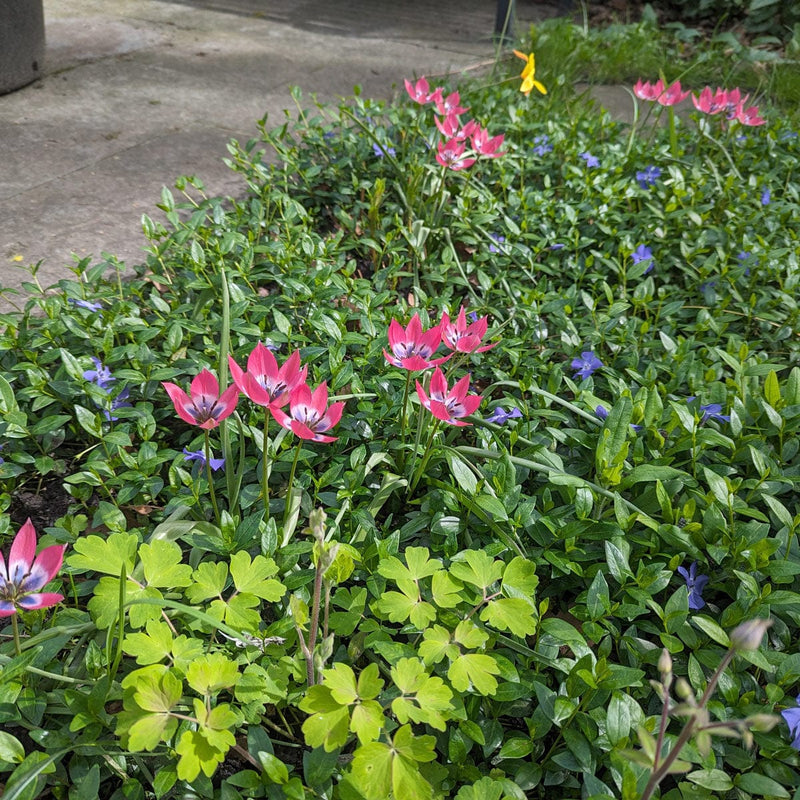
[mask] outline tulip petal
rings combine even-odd
[[[27,519],[14,538],[10,551],[7,572],[9,581],[13,584],[19,584],[25,574],[29,572],[34,560],[36,548],[36,533],[31,520]]]
[[[64,600],[64,596],[57,593],[33,593],[20,598],[16,601],[18,606],[24,610],[38,609],[52,606]]]
[[[18,591],[23,592],[35,592],[42,588],[54,578],[61,568],[66,545],[53,545],[43,549],[36,558],[28,574],[18,585]]]
[[[5,600],[0,600],[0,618],[10,616],[16,613],[16,609],[14,605],[11,601]]]
[[[208,369],[204,368],[201,372],[196,375],[191,384],[190,393],[192,400],[196,401],[198,397],[211,397],[215,399],[219,397],[220,390],[218,382],[216,378]]]
[[[170,382],[163,382],[162,385],[172,401],[176,411],[180,418],[192,425],[196,425],[197,421],[194,416],[190,413],[189,408],[194,409],[194,405],[187,394],[179,387],[175,384]]]

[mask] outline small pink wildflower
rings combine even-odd
[[[454,385],[452,389],[448,389],[446,378],[438,366],[432,375],[429,388],[430,396],[426,393],[419,381],[416,382],[416,388],[420,403],[438,419],[451,425],[458,426],[465,426],[470,424],[460,420],[474,413],[482,401],[481,395],[468,395],[470,375],[466,375]]]

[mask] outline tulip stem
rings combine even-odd
[[[431,454],[434,438],[441,423],[440,419],[436,419],[427,442],[426,448],[415,474],[409,487],[409,495],[413,492],[421,477],[423,471],[426,466]]]
[[[288,545],[288,539],[286,531],[292,507],[292,499],[294,482],[296,469],[302,445],[302,439],[297,444],[289,478],[284,514],[283,523],[282,546]]]
[[[411,380],[412,375],[411,371],[407,371],[407,377],[405,385],[401,409],[401,426],[399,439],[400,441],[400,463],[399,468],[402,473],[405,461],[404,444],[405,446],[405,435],[407,423],[407,406]]]
[[[17,613],[15,612],[11,615],[12,629],[13,637],[16,655],[21,655],[20,639],[19,632],[18,622],[17,617]]]
[[[268,434],[270,413],[268,408],[265,407],[265,413],[263,437],[262,485],[262,491],[264,507],[264,522],[266,523],[269,519],[269,497],[268,474],[269,452],[269,441]]]
[[[209,435],[208,430],[204,430],[204,440],[205,460],[210,496],[216,519],[218,525],[221,525],[221,518],[215,493],[212,469],[211,464],[211,453]]]

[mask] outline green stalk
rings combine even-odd
[[[302,445],[302,439],[298,441],[290,473],[285,505],[283,523],[283,528],[284,532],[281,546],[285,546],[289,543],[285,534],[292,505],[292,496],[296,469]]]
[[[229,376],[228,357],[230,350],[230,298],[225,265],[220,263],[220,281],[222,305],[222,327],[220,333],[219,360],[219,381],[222,392],[226,388]],[[228,420],[223,420],[220,426],[220,430],[222,454],[228,467],[225,472],[228,494],[228,507],[231,513],[235,512],[238,505],[238,494],[235,474],[233,468],[232,450]],[[215,509],[219,523],[220,517],[214,499]],[[208,484],[212,485],[210,477]]]
[[[270,414],[269,409],[265,407],[265,413],[263,437],[262,483],[262,495],[264,506],[264,522],[266,523],[269,519],[269,497],[268,474],[269,450],[269,440],[268,435]]]
[[[217,525],[221,527],[221,518],[217,502],[214,485],[212,470],[210,462],[211,458],[210,443],[208,430],[204,430],[204,446],[206,469],[210,495]]]
[[[617,496],[630,511],[639,515],[646,520],[652,520],[651,516],[623,497],[602,487],[595,483],[571,474],[550,465],[516,456],[508,455],[509,460],[514,464],[542,473],[549,475],[563,476],[569,478],[573,485],[584,486],[613,501]],[[457,446],[455,450],[466,455],[479,456],[495,460],[502,458],[504,454],[500,452],[468,446]]]
[[[13,638],[15,649],[16,654],[20,656],[21,652],[19,630],[17,617],[17,613],[15,612],[11,615]]]
[[[408,495],[412,494],[421,477],[425,467],[431,455],[433,442],[441,421],[437,418],[434,424],[427,442],[426,449],[415,473],[409,488]]]
[[[404,445],[405,443],[405,434],[407,422],[407,406],[411,380],[412,375],[411,371],[407,371],[407,377],[404,390],[401,411],[400,447],[400,471],[402,472],[405,461]]]
[[[669,121],[669,127],[670,147],[673,158],[678,158],[678,147],[676,125],[676,117],[673,106],[668,107]]]

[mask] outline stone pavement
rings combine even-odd
[[[18,287],[29,275],[18,266],[42,262],[38,278],[45,287],[68,275],[76,256],[102,260],[102,253],[114,254],[129,265],[146,261],[141,214],[156,215],[161,188],[183,174],[199,176],[210,195],[243,195],[241,179],[222,164],[230,137],[244,141],[258,134],[255,121],[267,113],[272,124],[279,124],[293,104],[288,90],[294,85],[327,101],[351,93],[357,83],[369,97],[390,97],[408,76],[461,71],[491,59],[495,0],[157,0],[45,0],[46,52],[43,79],[0,98],[0,285]],[[557,4],[517,0],[518,32],[524,32],[530,23],[557,13]]]

